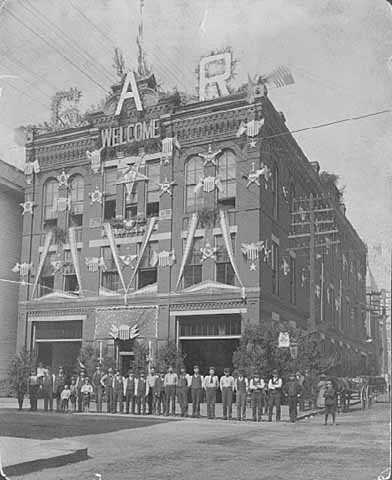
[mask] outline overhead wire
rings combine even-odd
[[[14,20],[25,28],[56,52],[69,63],[77,70],[81,73],[93,83],[107,94],[107,89],[100,83],[84,70],[79,67],[76,63],[59,49],[54,42],[52,42],[36,31],[32,28],[6,7],[4,9]]]
[[[53,29],[52,32],[69,47],[81,57],[82,61],[84,61],[91,66],[100,74],[103,73],[107,77],[108,81],[112,81],[113,75],[111,71],[107,70],[105,66],[99,63],[96,58],[93,58],[88,52],[75,42],[76,41],[72,38],[42,12],[31,4],[29,0],[23,0],[23,3],[20,4],[27,12],[35,17],[42,23],[42,20]]]

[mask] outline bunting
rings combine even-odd
[[[241,249],[242,253],[246,256],[250,271],[256,271],[257,261],[259,257],[259,252],[263,251],[264,249],[264,244],[263,240],[258,242],[246,243],[241,244]]]
[[[242,291],[242,297],[245,298],[245,287],[242,281],[235,261],[228,225],[226,214],[224,210],[220,209],[219,211],[220,221],[220,225],[227,252],[233,269],[236,276],[241,287]]]
[[[42,269],[48,253],[52,238],[53,234],[52,230],[49,230],[46,234],[42,252],[36,274],[36,277],[34,281],[31,298],[33,298],[36,290]]]
[[[140,249],[138,258],[133,272],[127,288],[126,287],[126,292],[127,292],[131,285],[137,273],[143,257],[150,238],[155,225],[159,218],[155,217],[151,217],[148,225],[145,232],[142,244]]]
[[[174,250],[169,251],[163,250],[162,251],[158,253],[154,251],[152,255],[151,261],[150,263],[152,267],[156,267],[158,265],[162,268],[168,267],[173,265],[175,261],[175,254]]]
[[[190,252],[192,247],[195,232],[197,227],[198,221],[198,212],[193,213],[188,226],[188,233],[185,248],[182,259],[179,273],[176,285],[176,290],[178,289],[184,270]]]
[[[90,160],[90,167],[93,173],[96,174],[100,173],[101,169],[101,151],[102,151],[104,147],[100,147],[102,148],[98,149],[91,151],[91,152],[87,150],[86,153],[87,158]]]
[[[85,257],[85,263],[89,272],[97,272],[100,267],[104,271],[106,271],[106,265],[103,257],[102,256],[100,257]]]
[[[29,264],[25,262],[21,264],[20,263],[16,263],[16,265],[12,268],[12,272],[17,273],[19,273],[20,276],[23,280],[23,277],[26,277],[31,269],[32,269],[33,265],[32,263]]]
[[[68,231],[70,250],[76,276],[78,281],[79,287],[79,292],[81,295],[82,291],[82,288],[81,275],[78,254],[77,250],[76,233],[76,227],[69,227]]]
[[[208,176],[200,179],[198,183],[195,188],[194,193],[197,195],[202,188],[204,192],[208,193],[212,192],[216,187],[221,192],[223,188],[220,179],[217,177],[212,176]]]
[[[117,249],[115,242],[114,237],[110,223],[104,223],[103,227],[106,235],[109,241],[109,243],[114,261],[118,272],[122,287],[124,287],[123,288],[125,294],[127,290],[122,272],[119,261]]]
[[[162,140],[162,145],[161,164],[162,162],[166,164],[169,162],[169,158],[173,155],[174,149],[176,147],[179,151],[181,147],[176,137],[167,137]]]

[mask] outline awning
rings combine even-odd
[[[157,338],[158,318],[158,306],[152,305],[150,306],[122,306],[97,308],[95,314],[95,331],[94,338],[97,340],[104,340],[112,338],[110,334],[113,328],[118,329],[121,327],[127,326],[131,328],[137,325],[141,337],[150,339]]]

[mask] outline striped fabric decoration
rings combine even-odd
[[[269,74],[264,76],[261,76],[259,80],[260,83],[270,85],[268,86],[273,86],[276,88],[280,88],[285,86],[290,85],[295,83],[294,79],[288,67],[284,66],[279,66]]]

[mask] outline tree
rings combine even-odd
[[[99,346],[94,343],[84,343],[79,352],[75,368],[76,371],[80,370],[82,365],[86,368],[87,374],[90,378],[95,371],[97,364],[102,363],[103,369],[114,368],[114,360],[112,355],[109,355],[107,345],[104,346],[102,354],[103,357],[102,362],[100,362],[99,355]]]
[[[293,372],[298,370],[302,371],[307,370],[317,373],[319,372],[322,359],[319,349],[319,345],[316,337],[312,334],[303,330],[288,326],[282,327],[275,325],[248,325],[245,329],[240,341],[239,346],[233,355],[233,364],[236,369],[243,369],[247,375],[251,375],[256,371],[260,370],[263,376],[270,374],[275,367],[279,372],[284,377]],[[278,341],[280,331],[288,332],[290,337],[290,343],[297,346],[297,354],[295,358],[290,348],[279,348]]]
[[[169,341],[164,345],[160,346],[158,353],[157,366],[161,371],[166,371],[171,364],[175,370],[179,371],[184,365],[185,355],[181,352],[178,349],[175,341]]]
[[[36,367],[36,358],[33,352],[30,352],[25,346],[22,351],[15,355],[10,362],[8,370],[7,383],[11,393],[15,394],[17,390],[19,384],[23,383],[27,386],[29,377],[32,369]]]
[[[144,342],[140,342],[136,340],[133,347],[134,357],[132,364],[132,366],[136,374],[140,370],[146,370],[148,363],[148,356],[149,352],[148,345]]]

